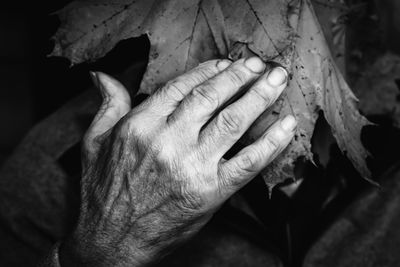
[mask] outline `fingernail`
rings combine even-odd
[[[270,71],[270,72],[268,75],[267,80],[270,85],[274,87],[278,87],[286,83],[288,74],[286,70],[282,67],[277,67]]]
[[[288,115],[282,120],[281,121],[281,126],[283,130],[287,132],[291,132],[296,128],[297,124],[296,120],[293,115]]]
[[[223,70],[225,69],[233,63],[229,60],[220,60],[219,62],[218,60],[217,67],[219,70]]]
[[[98,78],[96,72],[90,71],[89,74],[90,72],[90,76],[94,85],[97,87],[99,87],[99,83]]]
[[[265,67],[265,65],[263,61],[258,57],[252,57],[247,59],[246,59],[244,63],[246,67],[250,69],[252,71],[256,73],[260,73],[264,71]]]

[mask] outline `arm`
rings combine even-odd
[[[258,57],[232,62],[225,60],[216,60],[207,62],[168,83],[136,108],[131,109],[129,96],[122,84],[101,72],[93,75],[101,90],[104,101],[84,139],[83,152],[83,173],[81,185],[81,208],[78,223],[72,234],[53,253],[53,262],[46,266],[54,266],[57,256],[61,266],[148,266],[160,259],[167,253],[199,231],[221,205],[235,192],[247,183],[285,148],[293,137],[296,121],[291,115],[277,122],[258,140],[245,148],[228,161],[223,156],[259,116],[275,101],[286,86],[288,73],[281,67],[266,71],[263,63]],[[254,83],[241,98],[220,111],[221,106],[246,85]]]

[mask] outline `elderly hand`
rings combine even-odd
[[[80,215],[75,231],[62,243],[60,250],[61,266],[143,266],[153,263],[172,248],[194,234],[206,223],[221,204],[265,167],[288,145],[294,134],[296,122],[292,115],[277,122],[258,140],[245,148],[229,160],[225,160],[223,156],[254,122],[279,96],[287,85],[287,73],[281,66],[265,72],[266,65],[258,58],[254,57],[233,62],[224,59],[205,62],[189,72],[171,81],[135,108],[131,109],[129,95],[121,83],[102,73],[93,74],[101,90],[104,101],[84,139],[83,152],[83,173],[81,186],[82,200]],[[250,88],[237,100],[222,109],[223,105],[243,88],[251,84]]]

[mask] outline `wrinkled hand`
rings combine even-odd
[[[135,108],[131,109],[129,95],[121,83],[102,73],[93,74],[101,90],[104,101],[84,139],[83,155],[82,200],[80,215],[76,229],[62,245],[60,251],[61,266],[144,266],[150,264],[172,248],[198,231],[210,218],[220,205],[258,173],[286,147],[293,136],[296,123],[292,115],[276,123],[256,142],[246,147],[228,161],[223,156],[259,116],[275,101],[286,86],[288,73],[281,67],[266,71],[264,63],[258,58],[245,59],[233,63],[227,60],[217,60],[205,62],[189,72],[171,81]],[[223,109],[220,107],[248,84],[253,84],[244,95]]]

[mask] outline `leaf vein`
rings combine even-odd
[[[253,12],[255,17],[257,21],[261,26],[264,32],[270,41],[270,42],[273,46],[277,53],[281,56],[281,52],[279,51],[277,46],[276,45],[273,41],[267,30],[264,26],[261,19],[260,18],[257,13],[257,12],[252,5],[249,0],[246,0],[246,2],[249,6],[250,10]]]
[[[113,18],[117,16],[123,12],[127,9],[131,7],[132,5],[136,3],[136,0],[134,0],[127,4],[122,6],[122,9],[114,13],[110,16],[99,23],[97,24],[93,24],[94,28],[96,28],[102,25],[103,25],[106,27],[107,22],[112,20]],[[69,47],[73,44],[79,41],[83,38],[88,34],[93,32],[93,30],[89,31],[91,32],[85,32],[80,36],[74,40],[69,42],[69,43],[64,45],[64,49],[68,48]]]
[[[191,33],[189,37],[188,36],[189,40],[190,38],[189,45],[186,57],[185,70],[186,71],[188,67],[188,63],[193,41],[193,37],[194,33],[197,23],[201,8],[200,9],[202,1],[203,0],[200,0],[197,5],[197,10],[193,25]],[[186,40],[187,39],[183,40],[186,41]]]

